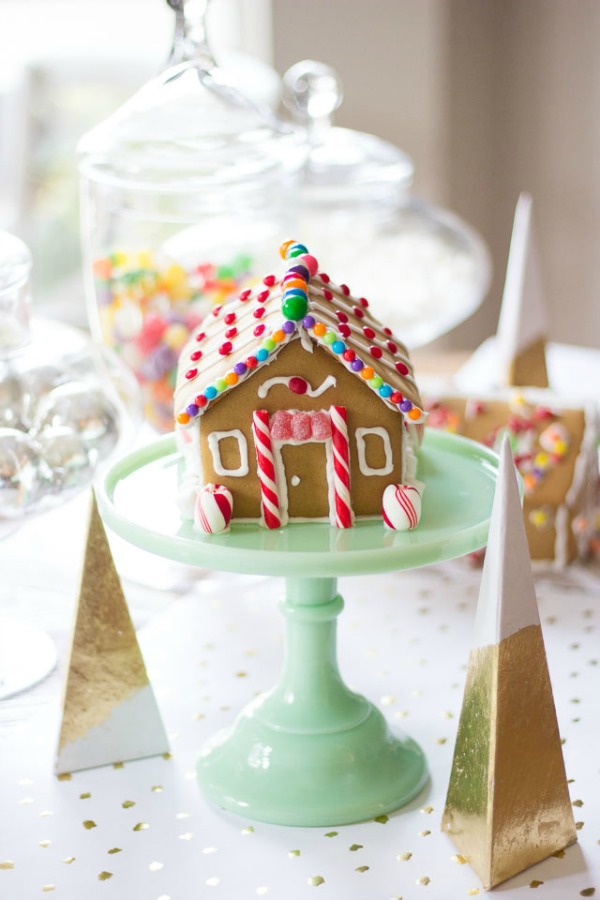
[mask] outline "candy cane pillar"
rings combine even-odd
[[[333,456],[334,491],[335,525],[339,528],[350,528],[353,523],[353,514],[351,505],[350,490],[349,445],[346,408],[342,406],[330,406]]]
[[[264,410],[256,410],[253,414],[253,434],[256,452],[258,473],[261,495],[261,505],[265,526],[270,529],[278,529],[281,525],[281,519],[277,486],[275,480],[275,471],[268,413]]]

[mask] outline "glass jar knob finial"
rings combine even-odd
[[[166,0],[167,4],[175,13],[175,28],[172,46],[167,62],[167,68],[185,62],[196,61],[207,71],[217,66],[208,40],[206,23],[210,0]]]
[[[282,100],[292,117],[306,128],[309,144],[314,145],[322,142],[324,135],[332,126],[334,113],[341,105],[343,98],[342,83],[336,71],[328,65],[312,60],[303,60],[287,70],[283,79]]]

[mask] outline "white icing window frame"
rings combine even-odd
[[[393,454],[389,434],[386,429],[380,426],[375,426],[368,428],[357,428],[355,431],[355,437],[358,455],[359,469],[362,475],[369,477],[372,476],[385,476],[393,473]],[[366,446],[365,437],[368,435],[376,435],[382,438],[386,461],[383,467],[375,469],[369,466],[366,460]]]
[[[228,477],[244,477],[249,474],[249,468],[248,445],[246,437],[240,429],[234,429],[229,431],[215,431],[210,433],[207,437],[208,444],[212,458],[213,468],[216,475]],[[219,447],[220,442],[227,438],[236,438],[238,443],[238,447],[240,458],[240,466],[236,469],[225,469],[221,459]]]

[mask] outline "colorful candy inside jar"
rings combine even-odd
[[[172,427],[172,404],[179,354],[191,333],[213,307],[226,302],[256,280],[251,275],[252,259],[246,255],[236,255],[229,263],[202,262],[192,267],[185,267],[163,255],[146,250],[131,252],[116,249],[109,254],[96,259],[92,265],[96,303],[96,327],[103,342],[112,348],[135,374],[142,388],[146,420],[159,431],[170,431]]]

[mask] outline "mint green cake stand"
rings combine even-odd
[[[172,434],[121,459],[110,469],[98,491],[99,508],[107,525],[131,543],[170,559],[222,571],[286,576],[286,594],[281,606],[286,624],[286,651],[281,680],[271,691],[248,704],[231,727],[215,735],[201,750],[196,772],[203,791],[215,804],[248,818],[285,825],[320,826],[350,824],[389,812],[407,803],[422,789],[428,777],[425,756],[415,740],[390,730],[383,715],[370,701],[346,687],[337,668],[336,619],[345,605],[337,590],[337,577],[413,568],[463,555],[485,546],[498,466],[498,456],[479,444],[440,431],[428,430],[419,459],[419,476],[426,484],[420,525],[413,532],[390,532],[381,520],[361,521],[353,529],[339,530],[322,523],[293,524],[274,532],[252,525],[234,525],[227,535],[196,535],[190,523],[182,523],[175,501],[181,462]],[[399,621],[402,614],[399,591]]]

